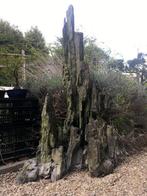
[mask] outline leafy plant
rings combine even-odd
[[[21,56],[9,55],[10,56],[6,55],[1,55],[0,62],[0,64],[5,65],[5,66],[0,73],[0,75],[2,78],[0,82],[1,85],[7,85],[12,86],[19,87],[20,83],[19,81],[21,76],[20,71],[21,73],[21,67],[23,63],[23,60]]]
[[[93,79],[94,79],[96,83],[97,89],[99,91],[106,96],[106,97],[111,98],[112,102],[111,109],[110,107],[108,112],[106,109],[107,114],[105,115],[109,115],[109,120],[111,120],[114,125],[120,130],[124,132],[124,131],[128,131],[128,129],[132,130],[133,126],[133,121],[135,122],[136,115],[138,115],[138,113],[136,113],[136,110],[140,110],[144,111],[145,101],[144,103],[145,97],[145,92],[143,86],[139,84],[138,83],[137,81],[125,75],[120,72],[108,69],[105,65],[100,67],[96,71],[92,72]],[[137,107],[136,103],[137,99],[139,104]],[[137,108],[139,109],[135,108],[135,104]]]

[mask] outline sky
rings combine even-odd
[[[0,19],[6,20],[12,24],[17,26],[22,32],[26,32],[33,26],[38,26],[39,30],[43,33],[47,43],[54,42],[56,39],[56,37],[61,37],[62,33],[63,22],[67,8],[71,3],[74,7],[75,15],[75,28],[78,30],[83,32],[85,36],[94,37],[97,39],[97,43],[102,47],[111,50],[114,55],[118,58],[122,56],[126,59],[135,58],[138,52],[147,52],[147,0],[0,0]]]

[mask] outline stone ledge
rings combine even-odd
[[[0,175],[3,174],[5,174],[11,172],[16,172],[21,168],[22,168],[26,160],[21,161],[17,162],[16,162],[8,165],[0,166]]]

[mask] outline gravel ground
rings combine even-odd
[[[52,183],[47,180],[41,180],[37,182],[30,183],[22,185],[16,185],[15,181],[16,173],[7,174],[3,175],[0,175],[0,196],[99,196],[141,196],[147,196],[147,148],[145,148],[140,154],[131,156],[126,159],[125,163],[116,168],[114,173],[102,178],[93,178],[89,177],[87,172],[83,171],[78,172],[74,172],[66,176],[62,179],[56,182]]]

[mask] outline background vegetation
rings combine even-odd
[[[62,46],[62,38],[58,38],[55,43],[47,45],[43,36],[39,29],[36,27],[32,27],[29,31],[24,34],[16,27],[3,20],[0,20],[0,65],[6,65],[6,68],[0,68],[0,85],[17,86],[18,84],[29,89],[34,95],[39,97],[42,101],[46,92],[52,89],[63,89],[62,80],[62,67],[64,63],[64,58]],[[84,41],[85,63],[89,65],[92,79],[94,80],[100,92],[110,97],[112,101],[111,108],[107,108],[107,106],[101,111],[101,115],[108,116],[110,121],[120,130],[123,132],[134,129],[140,122],[137,122],[137,116],[142,115],[145,119],[146,111],[146,91],[147,67],[145,58],[147,54],[139,53],[136,58],[129,60],[125,63],[123,59],[116,59],[111,56],[110,50],[106,51],[98,46],[94,38],[85,37]],[[21,55],[23,49],[26,55],[25,57],[26,69],[26,81],[22,81],[22,64],[25,62]],[[143,120],[142,126],[146,127],[146,124]],[[12,56],[7,54],[20,54]],[[132,77],[132,74],[136,74],[136,77]]]

